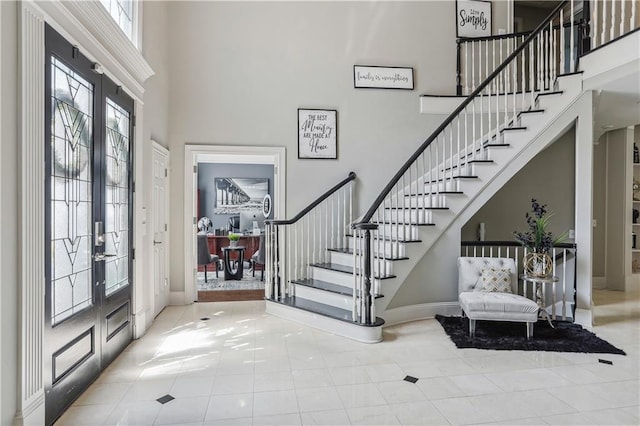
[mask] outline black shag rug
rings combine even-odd
[[[474,340],[469,337],[469,325],[468,318],[454,317],[446,317],[436,314],[436,320],[440,322],[446,333],[458,348],[468,348],[502,350],[548,351],[561,352],[604,353],[626,355],[624,351],[615,347],[578,324],[565,322],[555,322],[552,329],[546,321],[539,321],[535,324],[533,336],[530,340],[526,340],[526,327],[524,323],[477,320]]]

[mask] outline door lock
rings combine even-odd
[[[96,247],[103,246],[105,241],[104,230],[104,225],[102,221],[96,221],[94,224],[94,243]]]

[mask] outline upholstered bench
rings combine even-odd
[[[518,285],[516,266],[514,260],[509,258],[461,257],[458,260],[458,275],[459,303],[464,315],[469,318],[469,330],[471,338],[475,335],[476,320],[523,322],[526,323],[526,334],[528,340],[533,334],[533,326],[537,320],[539,307],[534,301],[517,294]],[[496,291],[496,286],[500,287],[508,292]],[[486,291],[488,287],[491,291]]]

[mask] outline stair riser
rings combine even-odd
[[[517,122],[517,126],[522,126],[530,128],[536,128],[540,122],[542,117],[543,117],[544,113],[540,113],[536,112],[537,113],[531,113],[523,114],[519,116]]]
[[[381,252],[384,257],[405,257],[405,244],[400,242],[393,242],[389,240],[383,240],[372,239],[372,248],[374,255],[378,256]],[[349,248],[353,249],[353,240],[351,237],[349,243]]]
[[[348,266],[353,266],[354,260],[353,254],[335,252],[331,252],[331,263],[343,265]],[[392,274],[393,268],[393,261],[380,259],[376,263],[383,262],[382,271],[386,274]]]
[[[353,287],[353,275],[351,274],[344,273],[316,267],[311,267],[311,278],[328,282],[338,285],[352,289]],[[371,281],[380,281],[375,279]]]
[[[562,95],[558,94],[551,95],[541,96],[537,99],[535,106],[536,109],[541,109],[557,111],[560,106],[565,102]]]
[[[559,77],[556,81],[555,86],[556,90],[561,90],[566,92],[577,93],[583,90],[583,80],[581,74],[571,75],[572,76]]]
[[[440,180],[437,182],[425,183],[424,187],[425,191],[433,193],[434,192],[450,191],[454,192],[458,191],[462,191],[462,187],[463,185],[460,181],[456,180],[450,181],[452,180],[446,180],[444,181]],[[443,176],[439,176],[442,180]]]
[[[402,223],[434,223],[438,215],[446,214],[447,210],[434,210],[408,209],[400,209],[385,210],[384,215],[384,221],[390,221],[394,222],[399,221]]]
[[[382,340],[382,326],[372,327],[364,327],[348,323],[342,321],[338,321],[310,312],[273,302],[266,301],[266,312],[273,315],[290,320],[334,334],[365,343],[375,343]]]
[[[411,225],[399,226],[379,223],[378,228],[377,234],[389,239],[413,240],[419,238],[419,230],[417,226],[409,226]]]
[[[339,308],[347,310],[352,310],[353,304],[353,297],[351,296],[342,295],[306,286],[294,284],[294,293],[296,297],[298,297],[333,306]],[[346,288],[345,288],[345,291],[352,291]]]
[[[441,194],[443,195],[419,195],[408,197],[406,197],[406,205],[409,207],[447,207],[447,195]]]

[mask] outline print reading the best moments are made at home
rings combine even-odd
[[[324,111],[302,110],[300,113],[299,122],[300,126],[299,131],[299,146],[301,157],[319,158],[335,158],[336,130],[335,111]]]

